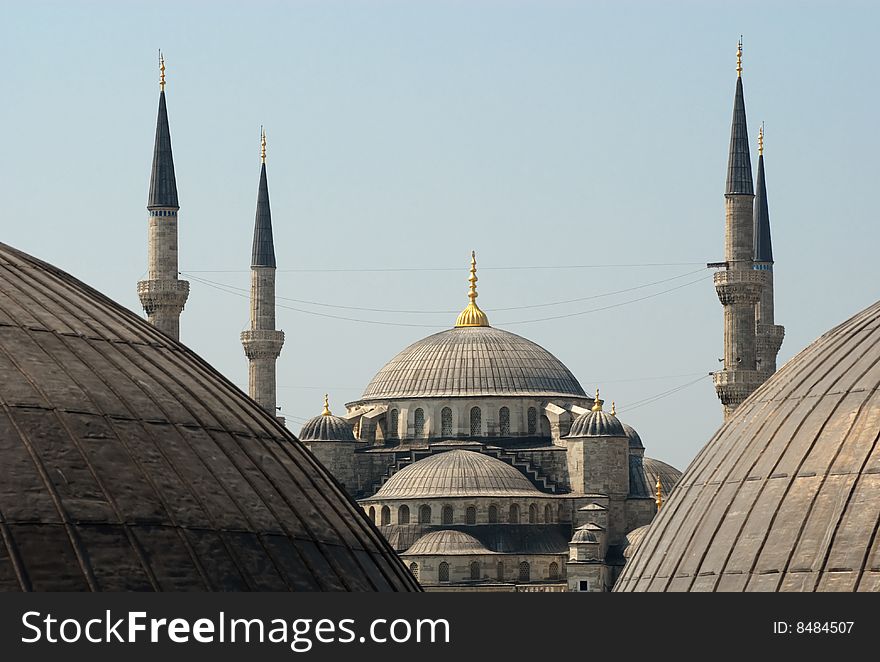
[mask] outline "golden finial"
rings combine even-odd
[[[264,165],[266,161],[266,134],[265,130],[261,124],[261,161]]]
[[[662,485],[660,477],[658,473],[657,477],[656,488],[656,495],[655,502],[657,507],[658,513],[661,508],[663,504],[662,489]]]
[[[166,70],[164,57],[160,49],[159,53],[160,73],[160,91],[164,91],[165,87],[165,68]]]
[[[759,129],[758,140],[759,156],[763,156],[764,140],[764,124],[763,121]]]
[[[479,307],[476,302],[477,295],[476,284],[478,280],[476,273],[476,263],[475,252],[472,250],[469,283],[470,283],[468,297],[470,301],[466,307],[459,315],[456,322],[456,327],[488,327],[489,323],[486,314]]]
[[[324,394],[324,407],[322,412],[322,416],[328,416],[332,415],[329,406],[329,399],[328,394]]]
[[[738,42],[737,55],[737,71],[738,77],[741,77],[742,73],[742,34]]]
[[[612,404],[610,413],[612,416],[616,416],[616,405],[614,401],[612,401]]]
[[[594,402],[592,409],[593,412],[602,412],[602,406],[600,398],[600,392],[597,386],[595,395]]]

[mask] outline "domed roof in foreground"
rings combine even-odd
[[[486,548],[481,542],[472,536],[459,531],[449,530],[442,530],[428,533],[417,540],[407,551],[403,552],[401,556],[430,555],[454,555],[491,554],[495,553]]]
[[[377,373],[365,389],[361,400],[381,400],[423,397],[490,396],[585,397],[585,392],[571,372],[552,354],[535,343],[513,333],[486,326],[452,328],[421,339],[400,352]]]
[[[616,584],[615,591],[880,591],[880,498],[880,326],[880,301],[818,339],[789,362],[741,405],[691,464]]]
[[[163,334],[143,320],[62,271],[0,243],[0,468],[0,506],[4,534],[0,543],[0,590],[81,590],[418,590],[417,585],[381,536],[302,445],[262,409],[191,351]]]
[[[542,495],[521,472],[500,460],[485,454],[457,449],[434,454],[407,466],[395,473],[370,500],[480,496],[516,496],[520,495],[537,496]]]
[[[346,420],[340,417],[332,415],[325,395],[324,413],[310,419],[302,426],[299,437],[300,441],[356,442],[352,428]]]

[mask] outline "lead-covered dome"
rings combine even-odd
[[[457,449],[435,454],[407,466],[393,475],[369,500],[493,496],[541,496],[541,494],[521,472],[502,461],[485,454]]]
[[[495,554],[491,550],[487,549],[480,541],[468,534],[454,530],[442,530],[429,533],[418,539],[407,551],[403,552],[401,556],[438,556]]]
[[[511,332],[486,326],[454,328],[431,335],[412,344],[389,361],[373,378],[364,391],[362,401],[424,397],[491,396],[585,397],[585,392],[568,368],[549,352],[535,343]]]
[[[382,537],[303,446],[260,407],[195,354],[106,297],[55,268],[0,243],[0,507],[3,535],[0,539],[0,590],[77,591],[184,590],[419,590],[417,585]]]
[[[333,415],[330,410],[327,396],[325,394],[324,408],[323,413],[310,419],[301,428],[299,439],[304,442],[356,442],[352,427],[345,419]]]
[[[691,464],[668,501],[660,511],[614,588],[619,591],[880,591],[880,444],[880,301],[822,336],[790,361],[739,406]]]

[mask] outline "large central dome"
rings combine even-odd
[[[453,328],[424,338],[406,348],[385,365],[373,378],[363,393],[362,400],[380,400],[422,397],[515,396],[586,397],[584,390],[567,367],[548,351],[535,343],[513,333],[486,326]]]

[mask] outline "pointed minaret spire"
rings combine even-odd
[[[756,333],[758,370],[764,380],[776,371],[778,353],[784,338],[784,327],[775,324],[774,279],[774,261],[773,257],[767,191],[764,166],[764,128],[762,123],[758,136],[759,154],[754,205],[754,269],[763,272],[765,276],[764,287],[756,307]]]
[[[724,308],[724,369],[713,373],[716,392],[723,405],[725,418],[729,417],[740,403],[763,382],[758,372],[758,360],[756,344],[756,307],[763,288],[763,279],[754,273],[754,234],[753,213],[754,195],[742,77],[742,38],[737,46],[737,73],[725,193],[725,270],[715,274],[714,281],[719,299]]]
[[[742,78],[742,39],[739,40],[737,54],[737,79],[730,140],[726,190],[725,194],[754,194],[753,187],[746,116]]]
[[[150,322],[175,340],[179,340],[179,319],[189,294],[189,282],[178,279],[178,198],[165,93],[165,60],[160,50],[159,60],[160,70],[160,91],[153,159],[147,208],[149,212],[148,245],[148,268],[147,279],[138,283],[138,294]]]
[[[468,280],[470,284],[468,294],[469,302],[459,315],[456,322],[456,327],[486,327],[490,326],[486,314],[481,310],[476,302],[478,295],[476,285],[478,281],[476,274],[476,264],[475,251],[472,251],[471,260],[470,275]]]
[[[249,364],[249,395],[267,412],[275,417],[277,400],[276,385],[276,362],[284,342],[284,332],[276,329],[275,301],[276,267],[266,168],[266,132],[261,126],[261,164],[251,261],[250,328],[241,333],[241,339]],[[278,418],[283,424],[283,417]]]

